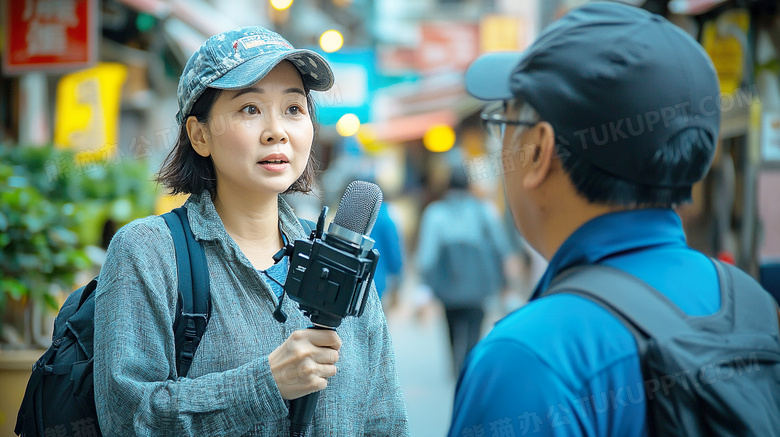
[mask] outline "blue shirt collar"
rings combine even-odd
[[[687,245],[680,217],[671,209],[659,208],[614,212],[597,217],[585,223],[567,238],[551,259],[545,272],[537,284],[531,299],[535,299],[548,287],[555,276],[569,267],[586,264],[596,264],[609,257],[642,249],[666,245]]]

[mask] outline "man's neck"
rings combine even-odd
[[[595,218],[609,213],[631,209],[624,206],[618,206],[590,203],[577,195],[577,199],[571,199],[567,201],[561,200],[550,205],[542,218],[545,222],[542,238],[542,246],[538,251],[549,261],[569,237],[584,224]]]

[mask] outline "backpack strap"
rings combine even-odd
[[[691,329],[685,321],[686,315],[668,298],[640,279],[626,272],[610,266],[600,264],[574,267],[559,275],[542,295],[546,296],[563,293],[575,294],[597,303],[608,311],[625,325],[635,338],[640,356],[644,356],[649,338],[666,338],[681,331]]]
[[[722,293],[722,307],[731,306],[730,311],[725,314],[729,317],[729,322],[735,325],[737,330],[747,330],[753,332],[762,332],[776,337],[779,327],[775,323],[780,315],[779,311],[764,311],[768,308],[777,309],[777,303],[771,294],[762,287],[760,283],[748,274],[735,266],[713,259],[722,287],[727,289],[728,293]],[[739,290],[738,294],[735,290]]]
[[[735,325],[742,329],[775,335],[779,326],[775,324],[775,312],[760,309],[777,307],[771,296],[749,275],[735,267],[711,258],[719,279],[721,300],[720,310],[711,315],[691,318],[663,294],[635,276],[613,267],[601,264],[574,267],[557,276],[543,296],[565,293],[576,294],[599,304],[622,322],[634,336],[641,356],[645,353],[648,340],[652,338],[662,340],[685,330],[692,330],[700,322],[712,317],[725,318],[730,326]],[[780,309],[776,314],[780,320]]]
[[[192,363],[195,352],[205,331],[211,312],[210,288],[208,268],[203,247],[194,237],[190,228],[185,207],[180,207],[162,215],[171,231],[177,260],[178,294],[177,310],[174,325],[177,373],[180,378],[186,376]]]

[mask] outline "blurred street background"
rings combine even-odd
[[[334,213],[346,185],[356,179],[375,181],[384,191],[387,223],[374,231],[386,237],[382,253],[396,253],[399,262],[385,267],[383,297],[414,437],[446,434],[456,379],[443,308],[423,282],[415,264],[421,216],[428,205],[444,196],[453,168],[463,168],[469,176],[469,190],[492,209],[502,222],[512,252],[503,292],[487,298],[483,335],[494,322],[524,303],[547,263],[523,242],[507,210],[501,176],[522,163],[506,162],[498,145],[485,140],[480,120],[481,103],[465,94],[463,72],[475,58],[488,51],[523,51],[541,30],[582,0],[2,0],[0,111],[0,433],[10,436],[31,364],[50,343],[52,317],[69,292],[97,275],[111,237],[118,228],[136,218],[162,213],[182,204],[185,198],[168,196],[150,180],[176,141],[176,83],[187,59],[208,36],[243,25],[263,25],[279,32],[297,48],[309,48],[323,55],[333,66],[337,84],[328,92],[316,94],[319,129],[314,151],[322,166],[315,195],[286,197],[300,217],[315,220],[325,204]],[[721,82],[722,127],[717,155],[710,174],[694,188],[694,203],[679,209],[691,245],[705,253],[740,266],[780,294],[780,58],[780,0],[625,0],[630,4],[663,15],[699,41],[711,57]]]

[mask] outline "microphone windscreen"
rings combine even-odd
[[[333,223],[354,232],[364,235],[369,235],[376,221],[383,198],[382,192],[378,185],[364,181],[353,181],[346,188],[334,218]]]

